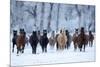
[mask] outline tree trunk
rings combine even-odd
[[[60,4],[58,4],[57,16],[56,28],[56,33],[58,31],[59,19],[59,12]]]
[[[44,13],[44,8],[45,4],[43,2],[42,5],[41,14],[41,18],[40,27],[40,31],[43,31],[43,25]]]
[[[48,24],[47,26],[48,34],[51,30],[51,26],[50,28],[51,22],[52,15],[53,3],[50,3],[50,13],[48,19]]]

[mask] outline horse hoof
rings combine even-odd
[[[21,52],[24,53],[24,51]]]

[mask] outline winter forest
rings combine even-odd
[[[53,3],[37,2],[25,1],[21,1],[11,0],[11,9],[10,7],[11,11],[11,32],[13,28],[14,29],[20,30],[18,29],[20,28],[24,28],[27,33],[31,33],[34,30],[38,30],[42,31],[43,29],[47,29],[48,31],[49,32],[53,30],[57,32],[59,30],[63,27],[66,29],[67,29],[71,32],[72,32],[76,29],[75,28],[85,27],[85,31],[91,30],[91,31],[95,32],[95,6],[91,5],[85,5],[69,4]]]

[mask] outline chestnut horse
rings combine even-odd
[[[16,41],[17,45],[17,53],[18,55],[19,51],[23,53],[24,53],[25,41],[25,32],[24,31],[20,31],[20,36],[19,34]]]
[[[57,37],[58,48],[63,50],[65,48],[67,40],[67,35],[66,37],[65,30],[63,28],[60,33]]]

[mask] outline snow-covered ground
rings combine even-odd
[[[54,49],[50,48],[49,44],[48,43],[48,48],[47,53],[42,53],[41,47],[38,43],[37,50],[37,54],[32,54],[31,48],[29,43],[28,47],[27,45],[26,45],[24,54],[20,54],[18,57],[16,53],[16,48],[15,46],[15,51],[13,54],[11,51],[11,66],[18,66],[22,65],[20,66],[25,65],[35,65],[46,64],[50,64],[65,63],[70,63],[74,62],[72,63],[77,62],[84,62],[89,61],[87,62],[94,61],[95,61],[96,57],[95,59],[96,55],[96,49],[95,40],[93,46],[93,47],[86,46],[88,47],[86,47],[86,51],[84,52],[80,52],[79,50],[75,51],[74,52],[73,43],[71,43],[71,46],[69,50],[66,49],[62,51],[61,50],[57,51],[55,46]]]

